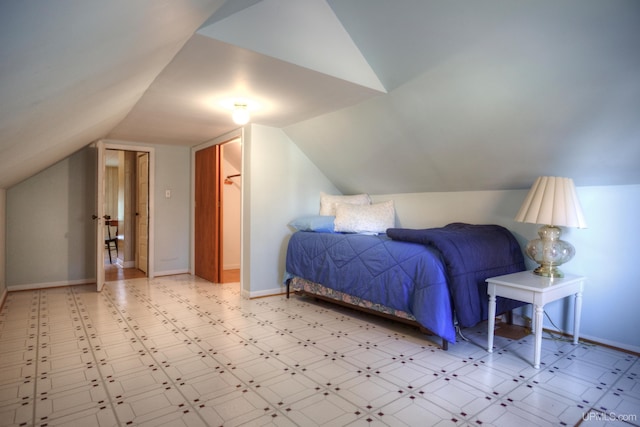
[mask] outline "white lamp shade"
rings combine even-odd
[[[515,219],[518,222],[582,228],[587,228],[586,223],[574,184],[572,179],[563,177],[551,177],[543,176],[536,179],[528,194]]]

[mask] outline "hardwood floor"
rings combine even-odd
[[[108,282],[120,280],[132,279],[136,278],[147,277],[145,273],[135,268],[122,268],[115,263],[110,264],[108,254],[105,250],[105,281]],[[222,283],[240,282],[240,269],[222,270]]]
[[[146,277],[148,276],[140,270],[136,268],[123,268],[119,266],[115,263],[110,263],[109,260],[108,254],[105,250],[105,259],[104,263],[105,269],[105,281],[107,282],[137,278]]]
[[[231,269],[227,270],[222,270],[222,283],[240,282],[240,270],[238,269]]]

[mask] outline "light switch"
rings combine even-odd
[[[165,198],[171,198],[171,191],[170,189],[166,189],[165,192]]]

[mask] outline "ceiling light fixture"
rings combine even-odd
[[[235,103],[233,109],[232,118],[234,122],[239,125],[244,125],[248,123],[250,119],[250,115],[247,103]]]

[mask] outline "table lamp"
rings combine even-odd
[[[553,278],[564,276],[558,267],[572,259],[575,254],[575,248],[570,243],[560,239],[561,233],[560,227],[572,227],[583,228],[587,227],[572,178],[543,176],[537,178],[530,190],[524,202],[515,218],[516,222],[543,224],[538,231],[539,238],[529,241],[525,248],[525,254],[539,265],[533,272],[538,275]]]

